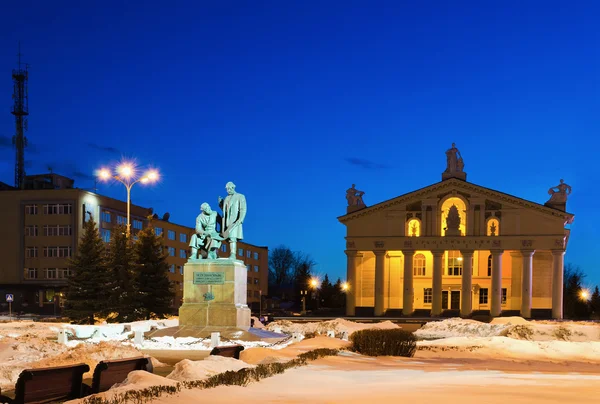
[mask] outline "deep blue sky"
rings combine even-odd
[[[566,260],[584,269],[589,285],[600,283],[597,257],[599,233],[598,193],[600,132],[600,6],[597,2],[511,1],[242,1],[136,2],[39,0],[3,3],[0,24],[0,181],[13,183],[14,152],[7,143],[14,132],[11,104],[11,69],[15,67],[18,40],[30,69],[30,103],[28,173],[46,172],[49,165],[56,172],[75,177],[77,187],[93,188],[92,172],[104,163],[116,162],[123,155],[158,167],[164,175],[162,183],[154,188],[134,188],[134,202],[170,214],[173,222],[192,225],[202,202],[215,204],[227,181],[234,181],[247,198],[249,210],[244,229],[248,242],[274,247],[281,243],[310,254],[318,262],[318,273],[345,277],[345,228],[336,219],[346,211],[345,191],[353,182],[364,192],[368,206],[439,181],[445,166],[445,150],[455,141],[464,158],[469,181],[541,203],[548,199],[547,190],[562,178],[574,188],[567,209],[576,215]],[[125,187],[100,185],[100,193],[124,199]]]

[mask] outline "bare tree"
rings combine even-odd
[[[293,252],[288,247],[281,245],[273,249],[269,254],[269,283],[275,286],[281,286],[291,281],[293,276],[293,272],[295,268],[295,262],[296,258]]]

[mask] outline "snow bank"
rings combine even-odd
[[[270,331],[275,331],[276,328],[281,328],[283,333],[291,334],[297,332],[304,334],[314,333],[319,334],[327,334],[327,331],[334,331],[337,335],[347,331],[349,335],[354,332],[365,329],[396,329],[401,327],[389,321],[387,321],[376,323],[358,323],[342,319],[336,319],[334,320],[319,322],[299,323],[295,323],[285,320],[276,321],[268,324],[266,328]]]
[[[189,381],[205,379],[214,375],[228,371],[237,371],[246,368],[256,367],[237,359],[213,355],[199,361],[193,361],[185,359],[176,364],[175,368],[166,378],[179,381]]]
[[[511,324],[489,324],[480,322],[473,320],[467,320],[459,318],[450,318],[450,319],[439,321],[433,321],[426,324],[421,328],[414,332],[415,336],[421,339],[436,339],[467,336],[482,337],[497,336]]]

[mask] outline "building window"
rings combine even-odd
[[[246,256],[247,258],[251,258],[251,251],[249,250],[246,251]]]
[[[259,267],[255,265],[254,268],[254,272],[259,272]]]
[[[448,276],[458,276],[462,275],[463,263],[463,259],[459,251],[448,251]]]
[[[37,205],[26,205],[25,208],[25,214],[30,215],[37,215]]]
[[[38,275],[38,273],[37,268],[26,268],[25,271],[25,275],[26,279],[37,279]]]
[[[175,273],[175,264],[171,264],[169,270],[171,273]]]
[[[44,206],[43,204],[44,215],[72,214],[72,205],[70,204],[45,204]]]
[[[71,236],[72,234],[72,226],[70,225],[44,225],[44,236]]]
[[[141,230],[143,228],[143,224],[141,220],[134,219],[133,222],[133,228],[136,229]]]
[[[187,241],[187,234],[183,233],[180,233],[180,242],[186,243]]]
[[[70,246],[61,246],[57,247],[44,247],[44,257],[49,258],[62,258],[71,257],[72,250]]]
[[[185,258],[183,259],[187,258],[187,250],[181,249],[179,254],[180,258]]]
[[[58,269],[58,277],[64,279],[69,278],[71,274],[70,270],[67,268],[62,268]]]
[[[248,290],[247,293],[247,298],[251,298],[252,296],[252,291]]]
[[[423,302],[426,304],[431,304],[432,302],[432,288],[424,288],[424,298]]]
[[[253,258],[256,260],[260,259],[259,258],[259,256],[258,252],[254,252],[253,254]]]
[[[106,243],[110,242],[111,232],[109,229],[101,229],[101,236],[102,240]]]
[[[501,304],[506,304],[507,300],[507,288],[502,288],[501,291]]]
[[[126,225],[127,221],[126,217],[125,217],[118,215],[117,216],[117,224],[122,225]]]
[[[259,295],[259,291],[254,291],[254,296],[255,298],[259,298],[260,297]]]
[[[443,236],[447,235],[446,233],[448,226],[447,220],[450,209],[454,206],[458,210],[458,214],[460,218],[459,228],[458,229],[461,237],[466,235],[466,226],[468,218],[466,214],[467,210],[466,202],[459,197],[454,196],[447,199],[443,202],[441,207],[442,215],[440,226],[441,228],[441,235]],[[450,233],[449,235],[455,235]]]
[[[407,224],[407,235],[413,237],[418,237],[420,236],[421,224],[419,220],[414,218],[410,220],[409,220]]]
[[[155,235],[157,236],[161,236],[163,232],[163,229],[158,227],[157,227],[153,230],[155,230]]]
[[[247,281],[248,284],[252,284],[252,279],[253,278],[249,277],[248,276]]]
[[[25,236],[28,236],[33,237],[38,236],[38,229],[37,225],[27,225],[29,226],[25,226]]]
[[[252,271],[252,265],[248,264],[245,266],[247,266],[247,270],[248,272]]]
[[[414,256],[413,261],[413,275],[416,276],[425,276],[426,274],[426,258],[423,254],[419,253]]]
[[[227,252],[227,246],[226,244],[222,244],[221,248],[222,252]]]
[[[494,217],[495,218],[490,218],[487,223],[487,233],[486,231],[487,236],[498,236],[499,234],[499,221],[498,219]]]
[[[47,268],[46,271],[46,279],[56,279],[57,277],[57,269],[55,268]]]
[[[257,285],[259,284],[259,279],[258,278],[254,278],[254,284]]]
[[[479,304],[482,305],[487,305],[488,303],[488,289],[486,288],[481,288],[479,291]]]
[[[168,247],[169,255],[170,256],[171,256],[175,257],[176,255],[176,249],[173,247]]]
[[[487,268],[487,276],[490,277],[491,277],[492,273],[492,257],[491,253],[488,257]]]
[[[184,275],[184,266],[179,266],[179,271],[181,275]]]
[[[111,213],[108,211],[102,211],[101,214],[101,221],[103,222],[110,223],[111,221]]]
[[[168,239],[171,240],[175,240],[176,238],[176,232],[172,230],[168,230]]]
[[[36,247],[26,247],[25,252],[25,257],[28,258],[37,258],[38,256],[38,248]]]
[[[241,248],[239,248],[238,251],[238,255],[243,257],[244,255],[244,250]]]
[[[179,286],[179,290],[183,290],[184,288],[184,283],[182,282],[178,282]]]

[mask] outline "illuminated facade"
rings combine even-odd
[[[9,186],[0,186],[0,258],[0,307],[7,310],[3,297],[7,293],[13,294],[15,298],[12,306],[14,311],[50,314],[59,314],[64,303],[68,273],[68,262],[76,250],[84,221],[92,215],[98,224],[101,238],[108,243],[114,227],[120,224],[126,224],[127,203],[73,187],[74,180],[55,174],[26,177],[26,190],[16,190]],[[189,252],[189,240],[195,229],[156,218],[153,222],[156,234],[162,235],[168,253],[169,277],[176,295],[173,304],[174,313],[179,306],[182,298],[183,266],[187,260]],[[268,294],[268,248],[256,246],[238,241],[238,259],[244,261],[248,268],[248,305],[258,304],[260,296]],[[137,232],[148,225],[149,209],[131,204],[131,233],[135,241]]]
[[[392,313],[411,315],[417,310],[439,317],[446,310],[454,310],[465,318],[475,311],[489,311],[493,317],[507,312],[529,318],[533,316],[562,318],[562,297],[564,256],[574,215],[566,212],[566,184],[547,202],[542,205],[467,182],[461,166],[459,172],[446,171],[441,182],[369,207],[348,207],[348,213],[338,219],[346,226],[347,280],[350,286],[347,295],[347,315],[382,315]]]

